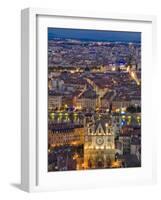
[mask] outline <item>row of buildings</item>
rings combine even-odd
[[[82,146],[82,151],[83,153],[80,157],[79,153],[76,158],[77,164],[76,169],[100,168],[125,167],[137,167],[141,166],[141,128],[139,124],[135,122],[131,122],[130,125],[126,124],[122,125],[120,123],[125,118],[117,115],[112,117],[109,114],[108,117],[95,120],[93,116],[89,117],[85,117],[84,125],[79,125],[68,123],[54,124],[56,123],[50,123],[49,128],[49,135],[48,139],[49,149],[51,150],[57,147],[70,146]]]
[[[140,84],[138,85],[140,78],[137,82],[131,77],[129,72],[111,72],[107,73],[89,74],[75,73],[73,74],[69,73],[61,74],[56,77],[54,73],[49,78],[48,82],[49,88],[48,100],[49,110],[54,109],[58,109],[58,110],[62,109],[66,107],[74,107],[80,110],[85,109],[90,109],[94,110],[99,109],[109,109],[111,108],[114,112],[118,109],[126,108],[130,106],[141,106],[141,88]],[[137,76],[140,77],[140,72],[137,72]]]
[[[140,43],[84,41],[67,39],[49,39],[48,42],[48,171],[75,170],[105,168],[132,167],[141,167],[141,47]]]
[[[140,43],[114,42],[109,42],[85,41],[62,39],[58,40],[49,40],[48,43],[48,54],[49,68],[53,67],[58,70],[70,67],[76,67],[84,70],[84,66],[89,66],[87,67],[93,68],[93,66],[97,66],[102,65],[107,66],[107,69],[112,64],[117,65],[124,64],[128,62],[128,58],[132,55],[131,63],[140,65],[141,61],[141,47]],[[96,72],[97,71],[97,67],[95,67]]]
[[[80,110],[83,109],[87,109],[96,110],[97,108],[110,109],[110,107],[115,111],[122,108],[126,108],[130,106],[141,106],[141,101],[140,96],[130,96],[127,94],[126,96],[117,94],[116,93],[115,91],[108,91],[101,99],[99,96],[95,91],[91,89],[87,89],[81,96],[71,96],[73,95],[64,96],[60,93],[50,93],[48,97],[48,105],[49,110],[56,109],[60,110],[66,107],[74,107]]]

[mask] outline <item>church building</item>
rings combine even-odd
[[[87,126],[87,130],[85,135],[84,148],[84,164],[85,168],[94,168],[92,169],[99,168],[105,168],[108,167],[109,169],[112,163],[115,159],[115,137],[113,128],[111,123],[110,120],[104,120],[102,119],[100,120],[95,121],[95,123],[92,123]]]

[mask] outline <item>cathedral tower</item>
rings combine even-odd
[[[114,161],[115,157],[115,137],[114,133],[113,128],[109,120],[101,120],[103,119],[99,120],[94,123],[89,124],[85,135],[84,148],[84,164],[85,168],[107,168],[109,167],[110,169],[112,161]]]

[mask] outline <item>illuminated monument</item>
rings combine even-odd
[[[114,133],[111,122],[108,120],[98,120],[94,123],[92,123],[88,125],[87,130],[85,135],[84,150],[84,167],[88,169],[89,168],[110,168],[112,163],[115,159],[115,150]]]

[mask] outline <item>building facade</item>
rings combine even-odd
[[[103,168],[110,167],[115,158],[115,145],[113,128],[112,128],[111,124],[108,124],[108,121],[103,120],[99,120],[94,123],[90,124],[87,128],[86,135],[85,133],[84,152],[84,167],[88,169],[89,168]]]
[[[49,110],[56,109],[54,108],[60,109],[62,105],[62,96],[54,94],[50,94],[49,96],[48,94],[48,108]]]
[[[99,102],[98,97],[98,96],[95,91],[88,89],[90,90],[87,90],[83,93],[82,94],[77,100],[77,107],[81,107],[82,109],[86,108],[84,109],[91,109],[95,110],[98,105]]]
[[[51,148],[52,147],[57,147],[65,145],[82,145],[84,142],[84,128],[83,126],[79,126],[75,127],[73,125],[63,124],[57,124],[52,127],[52,125],[49,129],[48,134],[48,142]]]

